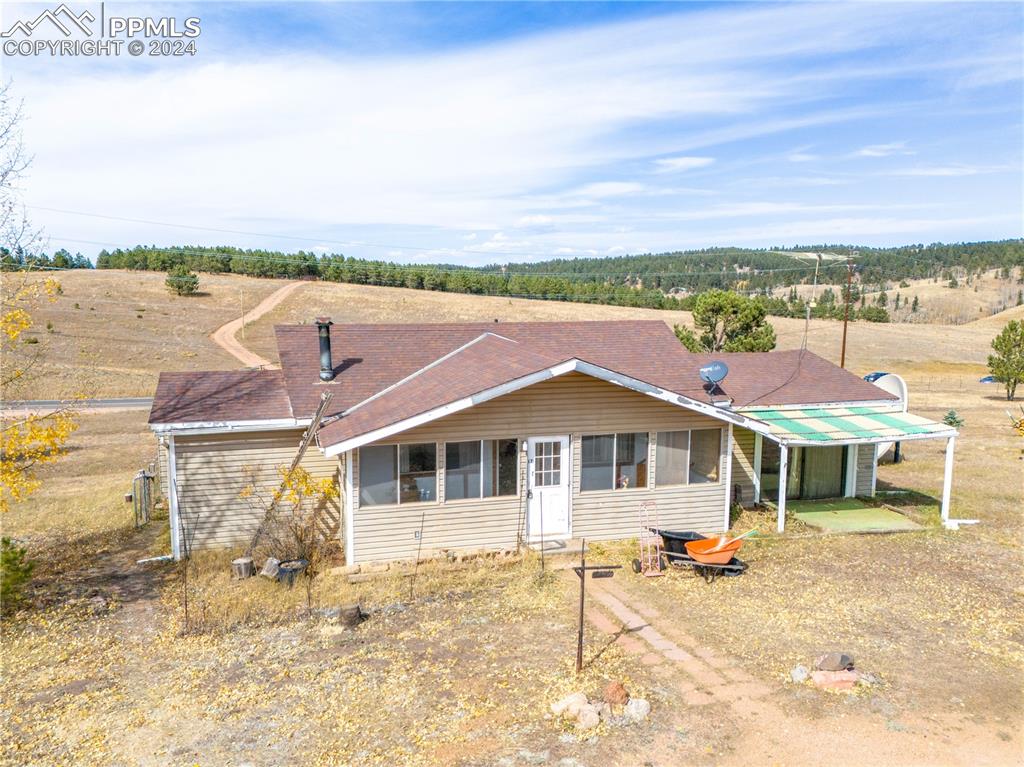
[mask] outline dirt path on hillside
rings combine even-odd
[[[272,310],[294,292],[306,283],[300,282],[293,282],[284,286],[265,298],[251,310],[238,319],[232,320],[219,328],[210,335],[211,340],[240,361],[247,367],[262,367],[266,369],[277,369],[279,366],[245,348],[236,337],[237,332],[242,329],[243,323],[247,324],[255,321],[268,312]]]

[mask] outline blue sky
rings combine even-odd
[[[32,218],[46,229],[51,245],[93,255],[103,246],[192,243],[338,251],[365,257],[474,264],[565,256],[619,254],[723,245],[760,246],[840,242],[877,245],[1022,237],[1023,38],[1020,4],[544,3],[453,3],[106,4],[106,14],[202,18],[195,58],[35,59],[4,57],[2,70],[26,105],[25,141],[36,160],[22,190]],[[35,16],[45,5],[4,6],[2,25]],[[68,3],[75,11],[98,4]]]

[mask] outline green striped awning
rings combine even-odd
[[[782,442],[811,443],[847,442],[855,441],[880,442],[956,435],[956,430],[942,423],[884,406],[856,405],[795,408],[747,408],[741,410],[742,414],[768,425],[772,436]]]

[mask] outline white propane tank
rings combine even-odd
[[[872,383],[888,393],[898,397],[901,410],[904,412],[908,412],[908,389],[905,380],[899,375],[892,373],[887,373],[877,379]],[[893,448],[894,442],[886,442],[877,444],[877,456],[880,458]]]

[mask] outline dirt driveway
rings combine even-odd
[[[246,325],[255,321],[276,307],[306,283],[294,282],[285,285],[261,301],[243,316],[225,323],[210,335],[211,340],[248,367],[262,367],[266,369],[275,369],[279,366],[247,349],[236,337],[237,332]]]

